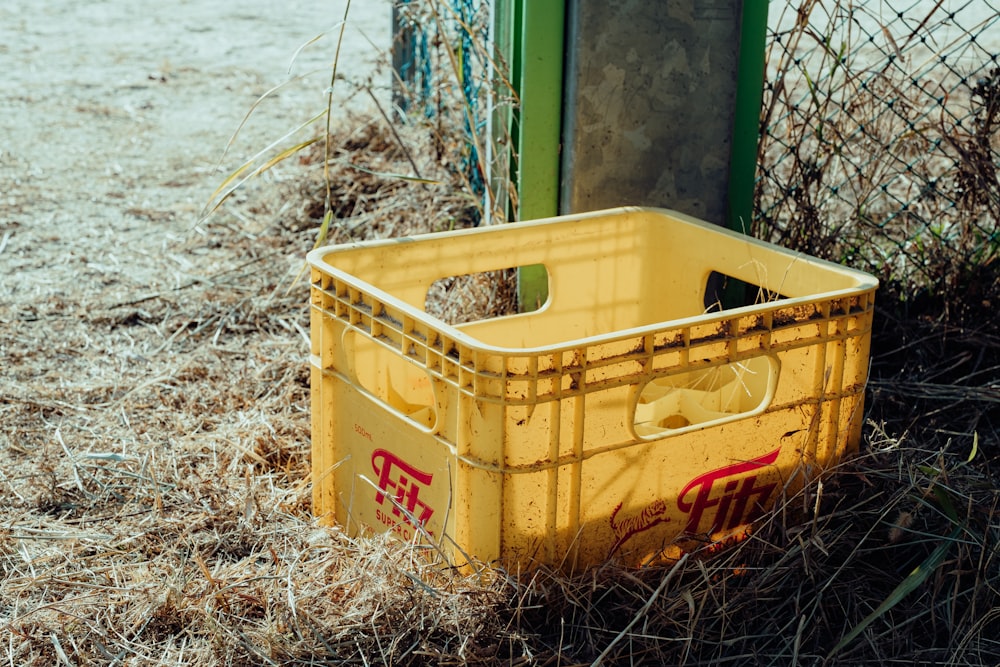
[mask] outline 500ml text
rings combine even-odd
[[[373,441],[372,434],[359,424],[355,422],[354,427],[355,433],[368,440]]]

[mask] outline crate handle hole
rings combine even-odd
[[[543,264],[521,266],[443,277],[433,282],[428,289],[424,306],[425,312],[451,325],[464,324],[517,314],[519,310],[519,288],[522,294],[533,293],[548,294],[548,274]],[[518,282],[525,280],[529,275],[534,291],[526,289]],[[542,303],[534,303],[520,310],[536,310]]]
[[[714,270],[709,273],[705,283],[703,298],[705,312],[717,312],[729,309],[787,299],[785,295],[767,289],[760,285],[744,281],[729,275]],[[766,282],[767,275],[762,275],[760,282]],[[763,267],[755,270],[763,272]]]
[[[734,420],[761,413],[767,408],[773,396],[778,374],[778,361],[771,356],[760,356],[749,359],[653,379],[643,386],[636,399],[633,423],[636,434],[642,438],[650,439]]]

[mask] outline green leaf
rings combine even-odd
[[[971,463],[977,455],[978,449],[978,432],[974,432],[973,439],[972,449],[967,459],[967,463]]]
[[[959,523],[958,514],[952,501],[951,497],[945,489],[936,483],[932,490],[934,495],[945,514],[957,527]]]
[[[956,526],[952,531],[919,566],[910,573],[871,614],[865,617],[862,621],[843,637],[827,656],[827,661],[858,637],[869,625],[886,613],[913,591],[926,581],[945,559],[951,547],[962,530],[962,526]]]

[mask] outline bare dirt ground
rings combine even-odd
[[[323,108],[334,44],[332,35],[309,48],[292,67],[292,76],[318,69],[318,75],[292,83],[264,101],[223,159],[229,139],[260,94],[289,78],[288,69],[296,48],[337,22],[344,9],[329,5],[321,14],[314,3],[245,2],[230,6],[198,1],[143,8],[127,2],[76,3],[50,2],[5,2],[0,9],[0,53],[4,74],[0,87],[0,325],[2,329],[3,471],[17,468],[17,456],[33,456],[60,431],[68,451],[128,449],[128,445],[102,433],[76,433],[60,416],[78,420],[82,405],[118,401],[141,385],[161,384],[200,355],[224,354],[237,366],[249,360],[245,341],[226,329],[246,316],[256,298],[269,299],[279,279],[299,266],[310,239],[279,234],[268,197],[241,197],[206,221],[201,216],[210,195],[228,171]],[[363,35],[385,44],[388,32],[388,7],[381,2],[353,11],[341,69],[357,79],[370,71],[378,54]],[[303,337],[291,327],[268,359],[303,358]],[[51,410],[57,402],[70,406],[35,423],[13,421],[10,414]],[[301,324],[306,306],[301,289],[289,303],[288,321]],[[213,333],[210,345],[191,333]]]
[[[330,5],[322,14],[313,3],[245,2],[230,6],[200,1],[141,8],[128,2],[76,3],[6,2],[0,9],[0,52],[4,73],[0,86],[0,329],[3,425],[0,465],[5,494],[26,499],[33,475],[17,478],[11,474],[38,456],[55,466],[63,457],[96,449],[134,456],[134,428],[115,434],[85,429],[89,411],[124,407],[122,426],[129,421],[126,396],[136,399],[142,388],[174,383],[207,355],[225,357],[228,371],[253,361],[247,340],[233,331],[262,303],[285,295],[275,288],[287,273],[297,271],[310,238],[291,238],[274,224],[276,203],[263,196],[244,195],[206,221],[201,216],[212,191],[238,163],[323,109],[334,44],[332,35],[309,48],[292,67],[291,76],[319,69],[318,75],[292,83],[264,101],[223,159],[228,140],[260,94],[290,78],[288,67],[296,48],[337,22],[344,10]],[[352,12],[341,70],[358,79],[369,73],[379,53],[365,40],[388,43],[388,7],[380,2]],[[304,291],[289,299],[285,333],[268,341],[267,362],[303,359]],[[62,437],[61,454],[46,451]],[[196,423],[178,432],[194,436]]]
[[[294,2],[276,5],[258,0],[229,6],[197,0],[141,9],[132,3],[6,2],[0,8],[0,56],[4,65],[0,93],[3,142],[0,146],[0,221],[5,239],[3,301],[17,309],[43,309],[52,296],[91,310],[177,285],[202,272],[223,269],[224,264],[196,260],[224,224],[196,226],[201,209],[224,175],[218,168],[228,140],[258,96],[291,77],[319,70],[317,74],[286,86],[263,103],[238,138],[222,167],[231,167],[324,108],[335,34],[309,47],[288,71],[295,49],[339,21],[344,8],[329,4],[322,13],[314,3]],[[340,71],[357,80],[371,72],[379,53],[366,39],[387,47],[389,27],[388,5],[376,1],[352,10]],[[239,225],[251,233],[267,219]]]

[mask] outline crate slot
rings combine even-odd
[[[660,437],[695,427],[703,427],[763,412],[772,396],[777,379],[778,365],[774,357],[760,356],[745,360],[699,370],[654,379],[647,383],[639,393],[635,409],[633,422],[636,433],[645,438]]]
[[[432,282],[427,291],[423,303],[424,311],[449,324],[456,325],[473,323],[516,314],[516,296],[518,275],[521,269],[540,274],[547,283],[548,275],[544,265],[536,264],[520,267],[510,267],[442,277]]]

